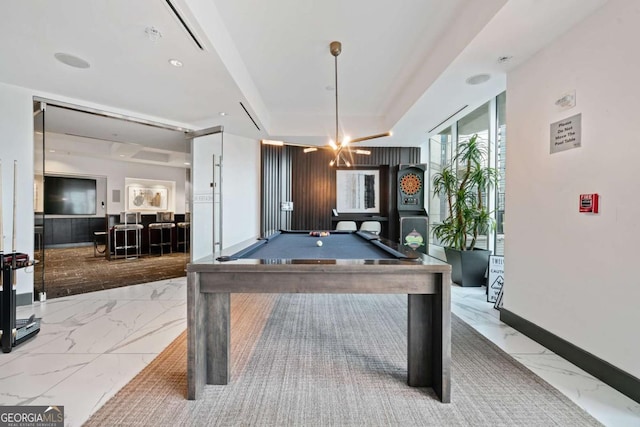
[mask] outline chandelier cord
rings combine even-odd
[[[335,139],[335,144],[339,146],[338,135],[338,131],[339,127],[338,122],[338,80],[337,57],[337,54],[335,57],[334,55],[335,73],[335,93],[336,111],[335,124],[336,128]]]

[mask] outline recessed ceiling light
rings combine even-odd
[[[225,117],[223,116],[227,116],[227,113],[225,112],[219,112],[219,115]]]
[[[184,162],[184,165],[190,165],[190,162]]]
[[[171,59],[168,61],[172,66],[177,67],[182,67],[183,65],[183,64],[180,60],[176,59]]]
[[[55,153],[55,150],[49,150],[50,153]]]
[[[54,54],[54,57],[59,61],[71,67],[85,69],[90,67],[89,63],[83,59],[73,55],[65,53],[59,52]]]
[[[118,155],[121,157],[125,157],[126,156],[122,154]]]
[[[470,77],[466,79],[466,83],[470,85],[476,85],[481,84],[489,80],[491,75],[487,74],[479,74]]]

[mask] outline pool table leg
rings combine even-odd
[[[230,373],[230,293],[208,293],[206,296],[206,310],[208,314],[206,333],[206,378],[206,384],[223,385],[228,384]]]
[[[228,383],[229,377],[229,372],[230,303],[230,293],[202,293],[200,286],[200,273],[189,273],[188,277],[187,296],[188,337],[187,350],[187,399],[196,400],[200,398],[203,392],[205,383],[210,384],[223,385]]]
[[[204,331],[207,323],[206,312],[204,305],[204,295],[200,291],[200,273],[188,273],[187,296],[187,399],[191,400],[195,400],[201,397],[204,388],[206,373],[206,344]]]
[[[443,274],[439,276],[441,293],[435,294],[408,294],[408,385],[415,387],[432,387],[443,403],[450,403],[450,308],[450,274]]]

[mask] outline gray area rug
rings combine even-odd
[[[454,316],[452,320],[452,404],[442,404],[431,389],[407,387],[406,382],[406,313],[407,297],[402,295],[273,295],[241,294],[232,296],[232,380],[227,386],[206,386],[203,400],[186,401],[186,335],[182,334],[155,360],[90,419],[86,426],[122,425],[255,426],[581,426],[601,425],[559,392]]]

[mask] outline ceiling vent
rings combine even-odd
[[[189,27],[181,15],[173,4],[171,0],[165,0],[171,11],[177,19],[178,21],[199,49],[204,51],[205,50],[202,45],[198,40],[195,35],[195,34]]]
[[[163,153],[153,152],[142,150],[131,156],[134,159],[151,161],[164,163],[168,163],[170,159],[170,155]]]
[[[239,102],[241,106],[247,115],[251,120],[254,125],[257,129],[259,132],[260,130],[260,129],[256,122],[248,111],[246,107],[244,106],[242,102]]]
[[[428,131],[428,133],[430,133],[443,124],[468,107],[468,105],[465,105],[449,116],[440,122]]]

